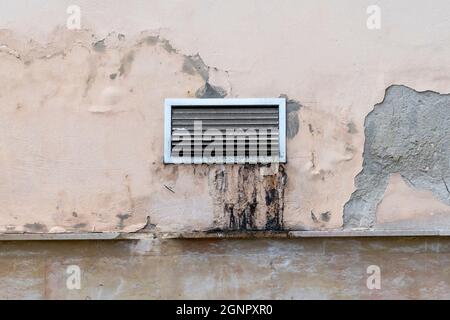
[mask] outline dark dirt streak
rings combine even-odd
[[[232,168],[226,167],[214,172],[213,179],[213,183],[215,187],[215,202],[218,207],[223,206],[222,213],[225,220],[223,224],[219,224],[215,230],[220,229],[224,231],[252,231],[257,230],[278,231],[283,230],[284,190],[286,185],[287,177],[283,166],[279,165],[277,171],[268,175],[262,175],[260,170],[264,165],[241,165],[237,170],[237,178],[234,180],[230,177]]]
[[[287,180],[287,176],[285,172],[284,167],[280,166],[279,171],[277,175],[269,176],[265,177],[266,183],[264,184],[269,186],[267,189],[265,186],[265,194],[266,214],[267,220],[265,230],[279,231],[283,229],[284,198],[284,191],[286,184]]]

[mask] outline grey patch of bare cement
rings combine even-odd
[[[182,67],[182,71],[188,74],[193,75],[197,73],[201,76],[206,83],[209,81],[209,66],[206,65],[203,60],[199,54],[195,54],[197,55],[185,56],[184,58],[184,62]]]
[[[211,85],[209,82],[210,74],[209,76],[210,66],[206,65],[200,55],[196,54],[197,55],[185,56],[184,58],[184,62],[182,67],[182,71],[188,74],[192,75],[196,74],[200,75],[205,82],[205,84],[196,91],[195,96],[198,98],[224,98],[228,94],[226,90],[218,86]]]
[[[414,188],[431,191],[436,197],[450,206],[450,95],[437,93],[432,91],[418,92],[408,87],[400,85],[394,85],[387,88],[384,100],[375,106],[374,110],[367,115],[365,122],[365,139],[363,169],[355,179],[356,190],[344,207],[344,227],[349,228],[374,226],[376,219],[376,209],[383,196],[388,183],[389,176],[394,173],[400,173],[407,184]]]
[[[205,85],[200,88],[196,91],[195,96],[198,98],[224,98],[227,94],[226,90],[222,88],[217,86],[213,86],[206,82]]]
[[[94,43],[93,44],[92,46],[95,51],[100,53],[104,53],[106,49],[105,38]]]
[[[161,39],[162,48],[168,52],[169,53],[177,53],[177,51],[172,45],[169,40],[165,39]]]

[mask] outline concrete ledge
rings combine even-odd
[[[362,231],[358,230],[342,230],[340,231],[290,231],[289,233],[290,237],[296,238],[309,237],[405,237],[428,236],[446,236],[450,235],[450,231],[428,230],[366,230]]]
[[[34,233],[22,233],[0,234],[0,241],[12,241],[23,240],[27,241],[34,240],[113,240],[119,238],[120,233],[116,233],[110,232],[112,233],[48,233],[42,234]]]
[[[133,233],[111,232],[84,233],[14,233],[0,234],[0,241],[16,241],[23,240],[27,241],[42,240],[124,240],[154,239],[156,238],[163,239],[247,239],[264,238],[268,239],[272,238],[276,239],[283,238],[335,238],[340,237],[344,238],[363,237],[420,237],[439,236],[446,237],[450,236],[450,230],[351,230],[335,230],[331,231],[232,231],[230,232],[216,231],[177,233],[139,232]]]

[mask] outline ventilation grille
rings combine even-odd
[[[280,124],[284,119],[284,99],[263,99],[265,103],[252,103],[253,99],[167,99],[166,104],[166,130],[165,163],[239,163],[278,162],[283,161],[280,156],[282,147],[281,138]],[[257,102],[262,102],[259,98]]]

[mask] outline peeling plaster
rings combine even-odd
[[[206,83],[209,81],[209,73],[210,67],[205,64],[203,60],[199,54],[194,55],[190,56],[185,56],[184,59],[183,67],[182,68],[183,72],[187,73],[188,74],[193,75],[197,73],[201,76]]]
[[[418,190],[426,190],[432,192],[437,199],[450,206],[450,196],[445,181],[450,180],[450,95],[429,91],[419,92],[411,88],[400,85],[393,85],[386,89],[384,100],[375,106],[373,111],[367,115],[365,123],[365,140],[363,169],[355,179],[356,190],[352,195],[344,210],[344,217],[345,227],[371,227],[375,225],[377,206],[382,199],[390,177],[393,173],[398,173],[409,186]]]
[[[195,96],[198,98],[224,98],[227,94],[227,92],[222,88],[217,86],[213,86],[206,82],[204,86],[200,88],[196,91]]]
[[[168,40],[145,30],[136,38],[113,32],[99,41],[94,34],[87,30],[71,32],[59,27],[54,33],[51,40],[45,45],[15,36],[12,32],[1,32],[0,55],[9,58],[2,61],[4,94],[0,98],[6,116],[2,120],[2,127],[8,134],[2,137],[15,136],[19,143],[4,142],[3,155],[14,155],[1,160],[10,173],[3,177],[4,185],[16,189],[18,197],[26,189],[28,201],[2,200],[0,231],[11,232],[96,232],[116,230],[130,232],[157,227],[150,220],[150,195],[154,184],[149,184],[154,178],[142,174],[147,168],[148,157],[158,157],[160,148],[150,138],[160,124],[159,116],[163,99],[172,94],[179,97],[193,96],[195,92],[204,96],[224,96],[228,93],[221,87],[223,79],[226,86],[228,73],[205,65],[199,54],[194,56],[182,55]],[[32,183],[22,187],[22,179],[9,180],[7,178],[24,174],[33,174]],[[45,197],[40,197],[34,182],[47,188]],[[28,155],[25,165],[14,159],[24,152]],[[27,149],[28,144],[35,147],[45,145],[44,151]],[[127,176],[125,189],[121,189],[123,176]],[[191,63],[193,69],[188,72],[187,61]],[[140,160],[145,153],[146,162]],[[25,96],[22,90],[32,93]],[[39,216],[39,223],[33,222]],[[39,112],[38,118],[32,113]],[[41,163],[39,159],[49,159]]]

